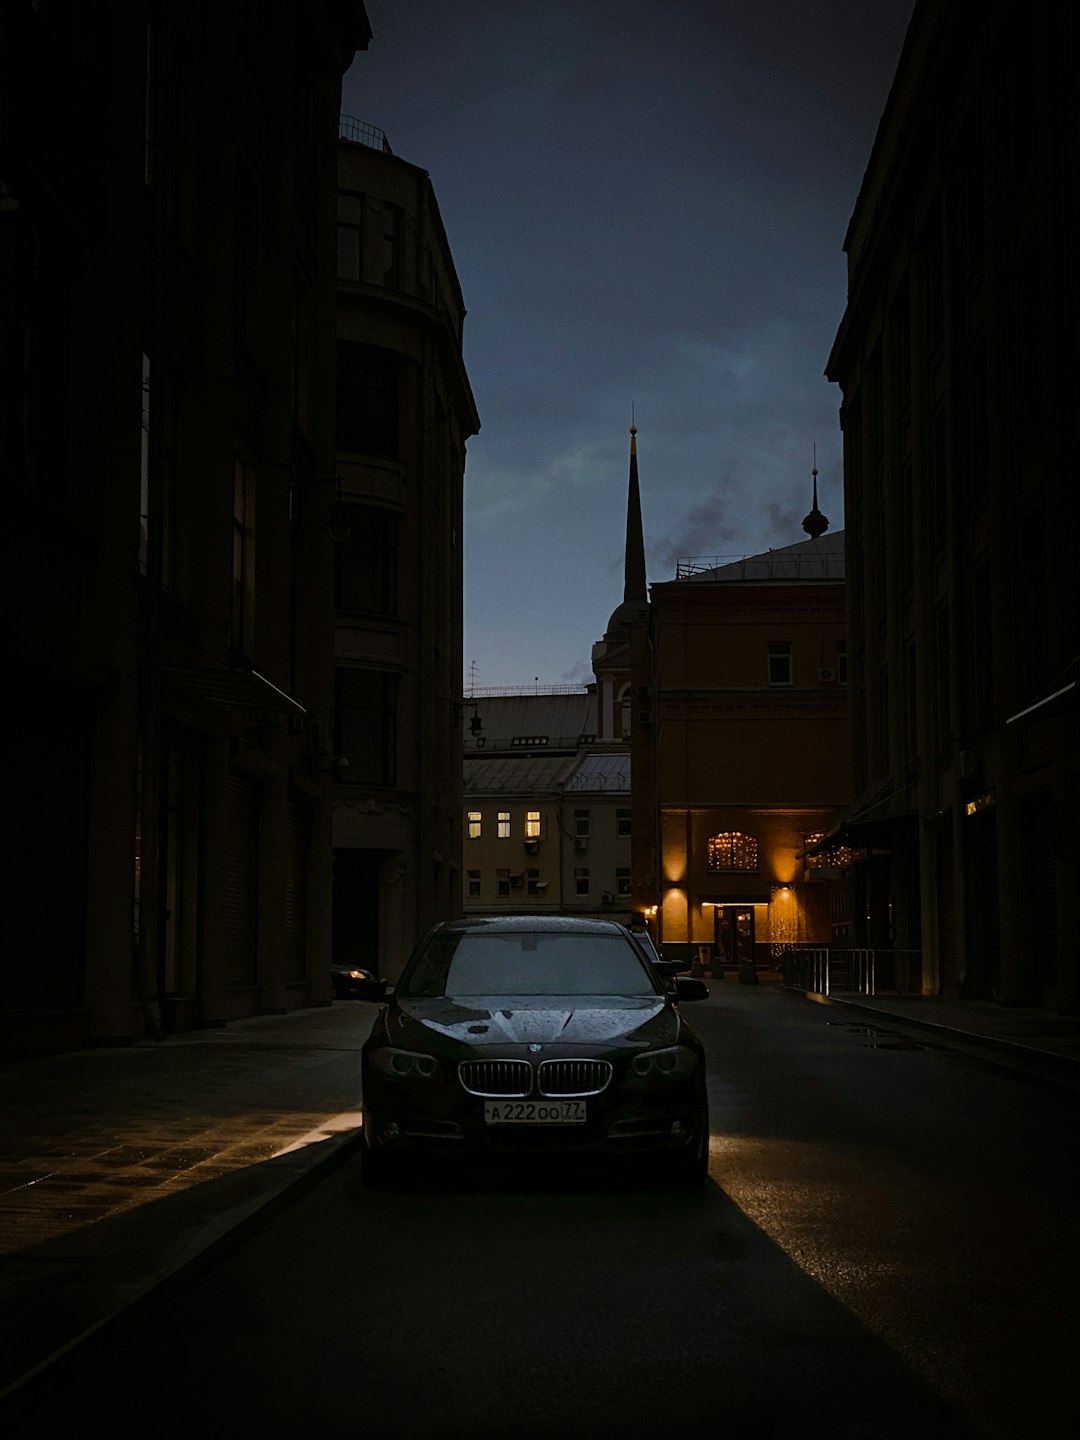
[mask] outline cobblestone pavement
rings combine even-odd
[[[76,1343],[215,1254],[357,1146],[359,1139],[359,1050],[378,1007],[349,1001],[326,1008],[291,1012],[117,1049],[92,1049],[0,1066],[0,1402]]]
[[[359,1146],[359,1052],[378,1007],[350,1001],[332,1007],[268,1016],[119,1049],[88,1050],[0,1066],[0,1405],[31,1403],[34,1387],[79,1346],[210,1263]],[[879,1026],[904,1025],[934,1031],[937,1039],[1054,1083],[1080,1089],[1080,1020],[974,1002],[948,1002],[932,998],[835,995],[817,998]]]

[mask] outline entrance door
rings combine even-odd
[[[753,907],[717,906],[715,912],[715,939],[716,949],[725,968],[738,969],[742,964],[754,964],[755,926],[755,913]]]

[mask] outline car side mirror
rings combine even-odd
[[[675,976],[675,1000],[680,1001],[702,1000],[709,997],[710,991],[703,981],[695,977]]]
[[[674,960],[661,960],[651,961],[654,970],[660,975],[666,978],[675,977],[679,972],[688,970],[690,966],[690,961]]]

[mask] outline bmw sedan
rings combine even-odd
[[[680,1002],[709,994],[702,981],[674,976],[680,965],[656,960],[625,927],[612,921],[554,917],[520,916],[448,921],[431,931],[413,954],[362,1050],[364,1179],[376,1184],[397,1162],[440,1153],[487,1155],[550,1151],[649,1158],[673,1177],[702,1182],[707,1174],[709,1131],[704,1048],[681,1014]]]

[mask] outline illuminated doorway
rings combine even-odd
[[[753,965],[755,949],[755,914],[753,906],[717,906],[714,913],[715,947],[725,969],[737,969],[746,964]]]

